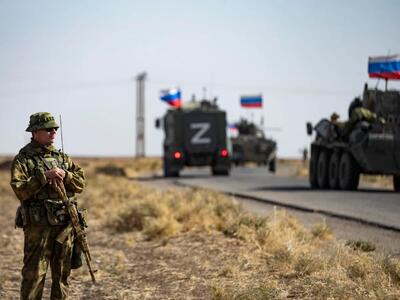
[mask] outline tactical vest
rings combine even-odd
[[[34,176],[40,171],[44,172],[53,168],[57,167],[66,170],[70,167],[64,158],[63,154],[59,152],[53,152],[46,154],[39,155],[36,153],[29,152],[31,153],[24,153],[26,156],[26,164],[29,177]],[[35,194],[34,199],[40,200],[51,199],[58,199],[59,197],[58,193],[48,184],[43,187]],[[67,196],[71,199],[75,199],[75,193],[73,192],[67,191]]]

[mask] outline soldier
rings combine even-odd
[[[357,97],[353,99],[349,106],[348,111],[348,116],[349,120],[351,118],[353,113],[355,109],[362,107],[362,102],[360,98],[358,97]]]
[[[333,123],[337,122],[340,117],[340,115],[335,112],[333,113],[332,113],[330,117],[330,121]]]
[[[302,151],[302,160],[304,164],[307,162],[308,158],[308,151],[307,147],[304,147]]]
[[[69,199],[76,202],[75,193],[81,193],[85,185],[84,171],[64,153],[55,149],[53,145],[59,127],[51,113],[41,112],[30,116],[29,127],[25,130],[32,133],[31,142],[21,149],[14,159],[11,170],[11,186],[21,203],[16,216],[16,227],[23,227],[24,233],[24,256],[22,272],[22,280],[20,294],[20,299],[41,299],[47,270],[50,263],[52,281],[51,290],[51,299],[68,299],[68,278],[72,269],[81,266],[80,253],[75,257],[78,265],[74,266],[73,254],[74,235],[71,230],[67,231],[69,222],[69,217],[58,194],[52,187],[57,183],[63,182]]]
[[[376,113],[373,112],[366,108],[360,107],[355,109],[354,109],[352,113],[349,121],[352,123],[356,123],[359,121],[366,120],[364,121],[371,122],[380,122],[380,123],[384,124],[385,122],[384,118],[380,117],[377,116]]]
[[[339,113],[333,112],[330,117],[330,121],[333,127],[333,130],[335,137],[338,136],[340,137],[343,133],[344,128],[345,126],[345,122],[339,121],[340,117]]]
[[[346,134],[349,134],[353,129],[356,124],[361,121],[366,121],[369,123],[373,123],[377,122],[383,124],[386,122],[384,118],[380,117],[379,117],[373,112],[368,109],[361,107],[357,107],[352,110],[350,118],[346,123],[345,126],[345,130]]]

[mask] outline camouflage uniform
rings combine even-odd
[[[332,113],[330,117],[330,121],[332,125],[332,130],[335,137],[335,139],[338,135],[339,137],[343,135],[343,133],[345,126],[346,123],[344,122],[339,121],[340,115],[335,112],[333,113]]]
[[[48,182],[44,173],[51,166],[65,170],[64,184],[70,200],[76,201],[75,193],[81,193],[85,185],[84,171],[65,154],[55,149],[53,145],[44,146],[32,139],[31,143],[22,148],[19,153],[14,159],[11,171],[11,185],[16,195],[21,202],[20,215],[24,232],[24,265],[22,270],[21,299],[41,299],[48,265],[50,263],[52,281],[51,294],[51,299],[68,299],[68,279],[71,269],[71,261],[74,238],[72,231],[66,231],[69,223],[67,213],[64,209],[57,193],[53,190]],[[55,127],[59,127],[49,113],[39,113],[31,116],[30,125],[26,131],[31,131]],[[63,240],[59,240],[60,234],[64,234]]]
[[[368,109],[360,107],[361,108],[358,108],[354,109],[352,113],[349,121],[352,123],[356,123],[359,121],[364,120],[370,122],[380,121],[381,119],[378,118],[376,114]]]
[[[359,107],[354,109],[353,108],[350,119],[345,123],[344,131],[346,135],[350,134],[356,124],[361,121],[366,121],[370,123],[378,122],[384,125],[385,121],[383,118],[379,117],[373,112],[368,109],[361,107]]]

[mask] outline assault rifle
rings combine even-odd
[[[81,225],[80,222],[78,213],[77,208],[73,202],[68,198],[65,188],[64,184],[59,180],[53,180],[53,186],[56,191],[59,195],[63,202],[65,206],[71,221],[72,228],[78,242],[78,244],[82,251],[84,255],[91,277],[93,283],[97,283],[94,276],[94,271],[92,270],[91,263],[91,257],[88,243],[85,230]]]
[[[82,251],[85,257],[86,262],[91,276],[92,281],[95,285],[96,281],[94,276],[94,272],[91,267],[91,257],[88,243],[84,227],[81,226],[78,213],[77,208],[69,199],[64,185],[62,181],[56,180],[55,179],[55,183],[54,187],[59,195],[66,206],[67,210],[71,220],[72,228],[75,234],[78,241],[78,244]],[[64,152],[62,118],[60,114],[60,126],[61,136],[62,152]]]

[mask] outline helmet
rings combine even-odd
[[[335,112],[333,113],[332,113],[330,117],[331,121],[335,121],[340,118],[340,115]]]
[[[356,108],[362,107],[362,102],[360,98],[358,97],[357,97],[350,103],[348,111],[348,116],[350,119],[353,112]]]
[[[31,132],[42,129],[53,128],[59,128],[59,126],[52,115],[48,112],[37,112],[39,113],[32,114],[30,117],[29,125],[26,130],[27,132]]]

